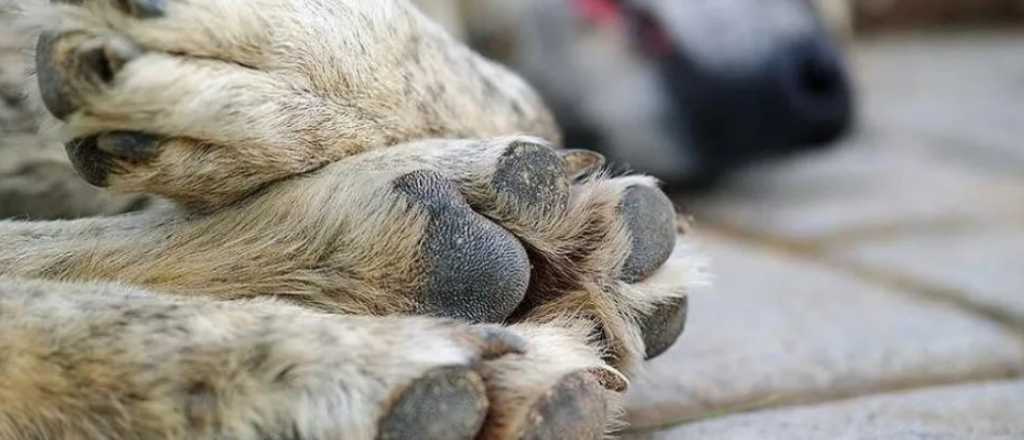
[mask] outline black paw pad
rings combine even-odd
[[[632,242],[632,251],[623,266],[620,278],[624,281],[634,283],[647,278],[667,261],[674,249],[677,231],[675,210],[671,202],[663,192],[656,188],[639,185],[626,189],[620,204],[621,214],[631,234]]]
[[[431,439],[469,440],[475,438],[485,419],[488,407],[486,389],[482,380],[475,372],[463,367],[442,367],[429,372],[405,389],[379,425],[378,440]]]
[[[99,136],[97,140],[97,148],[101,151],[121,159],[134,162],[141,162],[152,158],[157,154],[160,141],[158,137],[142,133],[130,132],[114,132],[105,134]]]
[[[36,51],[36,66],[37,80],[43,102],[46,107],[52,115],[59,119],[65,118],[76,110],[78,105],[71,97],[66,88],[68,84],[62,70],[57,64],[59,49],[58,44],[59,40],[57,36],[51,33],[43,33],[38,39]]]
[[[124,13],[135,17],[144,19],[161,17],[166,14],[167,4],[168,0],[113,0],[116,7]]]
[[[529,281],[531,267],[525,249],[512,234],[473,211],[453,184],[435,171],[417,171],[398,178],[394,184],[397,190],[409,196],[427,212],[429,218],[422,251],[425,265],[424,286],[420,294],[421,313],[476,322],[502,322],[517,308],[524,298]]]
[[[609,409],[605,395],[605,388],[587,372],[579,372],[565,376],[547,393],[531,406],[522,434],[516,437],[526,440],[587,439],[598,440],[604,438]]]
[[[566,163],[552,148],[540,144],[525,142],[513,142],[499,159],[492,182],[495,189],[500,194],[511,196],[518,208],[540,213],[560,212],[568,204],[570,183]]]
[[[142,49],[130,41],[120,38],[107,38],[91,37],[78,33],[59,35],[44,33],[38,39],[36,51],[36,66],[37,80],[43,101],[48,110],[58,119],[64,119],[76,111],[81,105],[79,97],[73,91],[84,86],[94,87],[112,82],[117,74],[126,64],[143,53]]]
[[[89,137],[71,141],[65,145],[66,152],[75,170],[89,183],[95,186],[104,187],[108,185],[108,177],[113,172],[115,165],[111,157],[97,148],[97,137]]]
[[[652,359],[662,354],[670,348],[685,330],[688,310],[688,297],[683,297],[659,306],[649,315],[640,320],[640,328],[646,348],[645,359]]]
[[[139,18],[157,18],[166,15],[167,0],[102,0],[105,1],[112,1],[114,6],[124,13]],[[81,5],[87,1],[97,1],[95,0],[51,0],[51,3]]]

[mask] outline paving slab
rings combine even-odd
[[[1020,140],[1024,132],[1024,112],[1018,110],[1024,98],[1024,91],[1020,78],[1024,77],[1024,32],[1017,30],[977,30],[939,33],[925,32],[890,35],[885,38],[861,42],[852,53],[856,61],[853,65],[862,86],[860,90],[864,104],[863,118],[868,126],[897,128],[902,132],[925,138],[935,144],[936,150],[950,159],[992,170],[1020,175],[1019,171],[1024,164],[1024,152]]]
[[[682,426],[671,430],[628,438],[634,440],[738,439],[778,440],[859,439],[946,439],[955,440],[978,439],[1024,439],[1024,380],[1010,382],[960,385],[873,396],[807,407],[788,408],[738,415]]]
[[[715,192],[687,202],[698,219],[706,223],[722,224],[751,233],[784,239],[811,242],[897,230],[1002,223],[1024,223],[1024,175],[986,173],[939,158],[931,145],[918,138],[899,134],[862,132],[836,149],[795,161],[761,167],[740,175]]]
[[[924,301],[857,280],[831,268],[790,256],[704,234],[703,248],[710,255],[714,279],[712,288],[690,295],[690,320],[685,334],[669,352],[649,363],[649,374],[635,380],[628,398],[630,423],[639,430],[743,410],[799,402],[815,401],[918,386],[1009,377],[1024,370],[1024,348],[1019,337],[996,324],[943,304]]]
[[[882,240],[866,240],[832,250],[839,258],[876,271],[895,273],[917,280],[923,280],[940,290],[942,294],[958,296],[965,301],[1006,316],[1017,326],[1024,330],[1024,248],[1024,224],[1017,227],[1009,227],[914,233]]]

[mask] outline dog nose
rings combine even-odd
[[[783,120],[775,122],[777,127],[788,132],[781,135],[794,147],[821,144],[837,139],[846,129],[852,118],[852,104],[851,89],[841,55],[837,49],[817,38],[798,43],[780,53],[775,70],[776,77],[768,80],[776,83],[779,95],[777,113]]]
[[[798,152],[820,148],[843,135],[852,123],[854,116],[853,93],[841,52],[827,37],[819,33],[811,33],[791,44],[781,44],[755,61],[737,68],[717,66],[691,52],[679,51],[675,57],[667,59],[664,66],[670,93],[686,122],[674,124],[684,133],[681,138],[688,139],[691,153],[698,166],[699,179],[715,178],[757,162]]]

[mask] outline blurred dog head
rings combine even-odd
[[[614,161],[657,176],[670,183],[706,182],[750,163],[815,148],[839,137],[852,122],[852,93],[840,50],[822,20],[819,8],[805,0],[517,0],[468,0],[461,2],[462,30],[477,48],[510,64],[539,88],[557,114],[566,133],[566,145],[599,149]],[[840,0],[824,10],[834,17]]]

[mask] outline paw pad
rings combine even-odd
[[[526,142],[513,142],[498,161],[492,182],[497,193],[508,197],[520,209],[541,213],[561,212],[569,201],[569,182],[566,163],[553,149],[544,145]]]
[[[521,436],[517,437],[525,440],[588,439],[598,440],[604,438],[604,431],[608,417],[608,404],[605,396],[606,390],[589,372],[579,372],[565,376],[553,388],[531,407]]]
[[[648,277],[664,264],[671,255],[675,246],[676,234],[675,211],[671,202],[665,194],[657,188],[640,185],[636,185],[627,189],[620,203],[620,209],[631,235],[632,245],[631,253],[623,265],[620,278],[624,281],[630,283],[638,282]]]
[[[646,349],[645,359],[652,359],[662,354],[670,348],[684,331],[688,312],[688,300],[685,296],[664,304],[660,305],[650,314],[640,320],[640,328]]]
[[[423,290],[420,294],[421,313],[476,322],[502,322],[517,308],[525,296],[530,276],[530,264],[526,251],[513,235],[472,210],[450,180],[433,171],[415,171],[395,180],[395,188],[408,196],[425,210],[429,217],[422,250],[426,277]]]
[[[429,372],[409,385],[403,392],[379,425],[378,440],[427,439],[473,439],[483,424],[488,408],[485,386],[482,379],[473,371],[464,367],[442,367]]]

